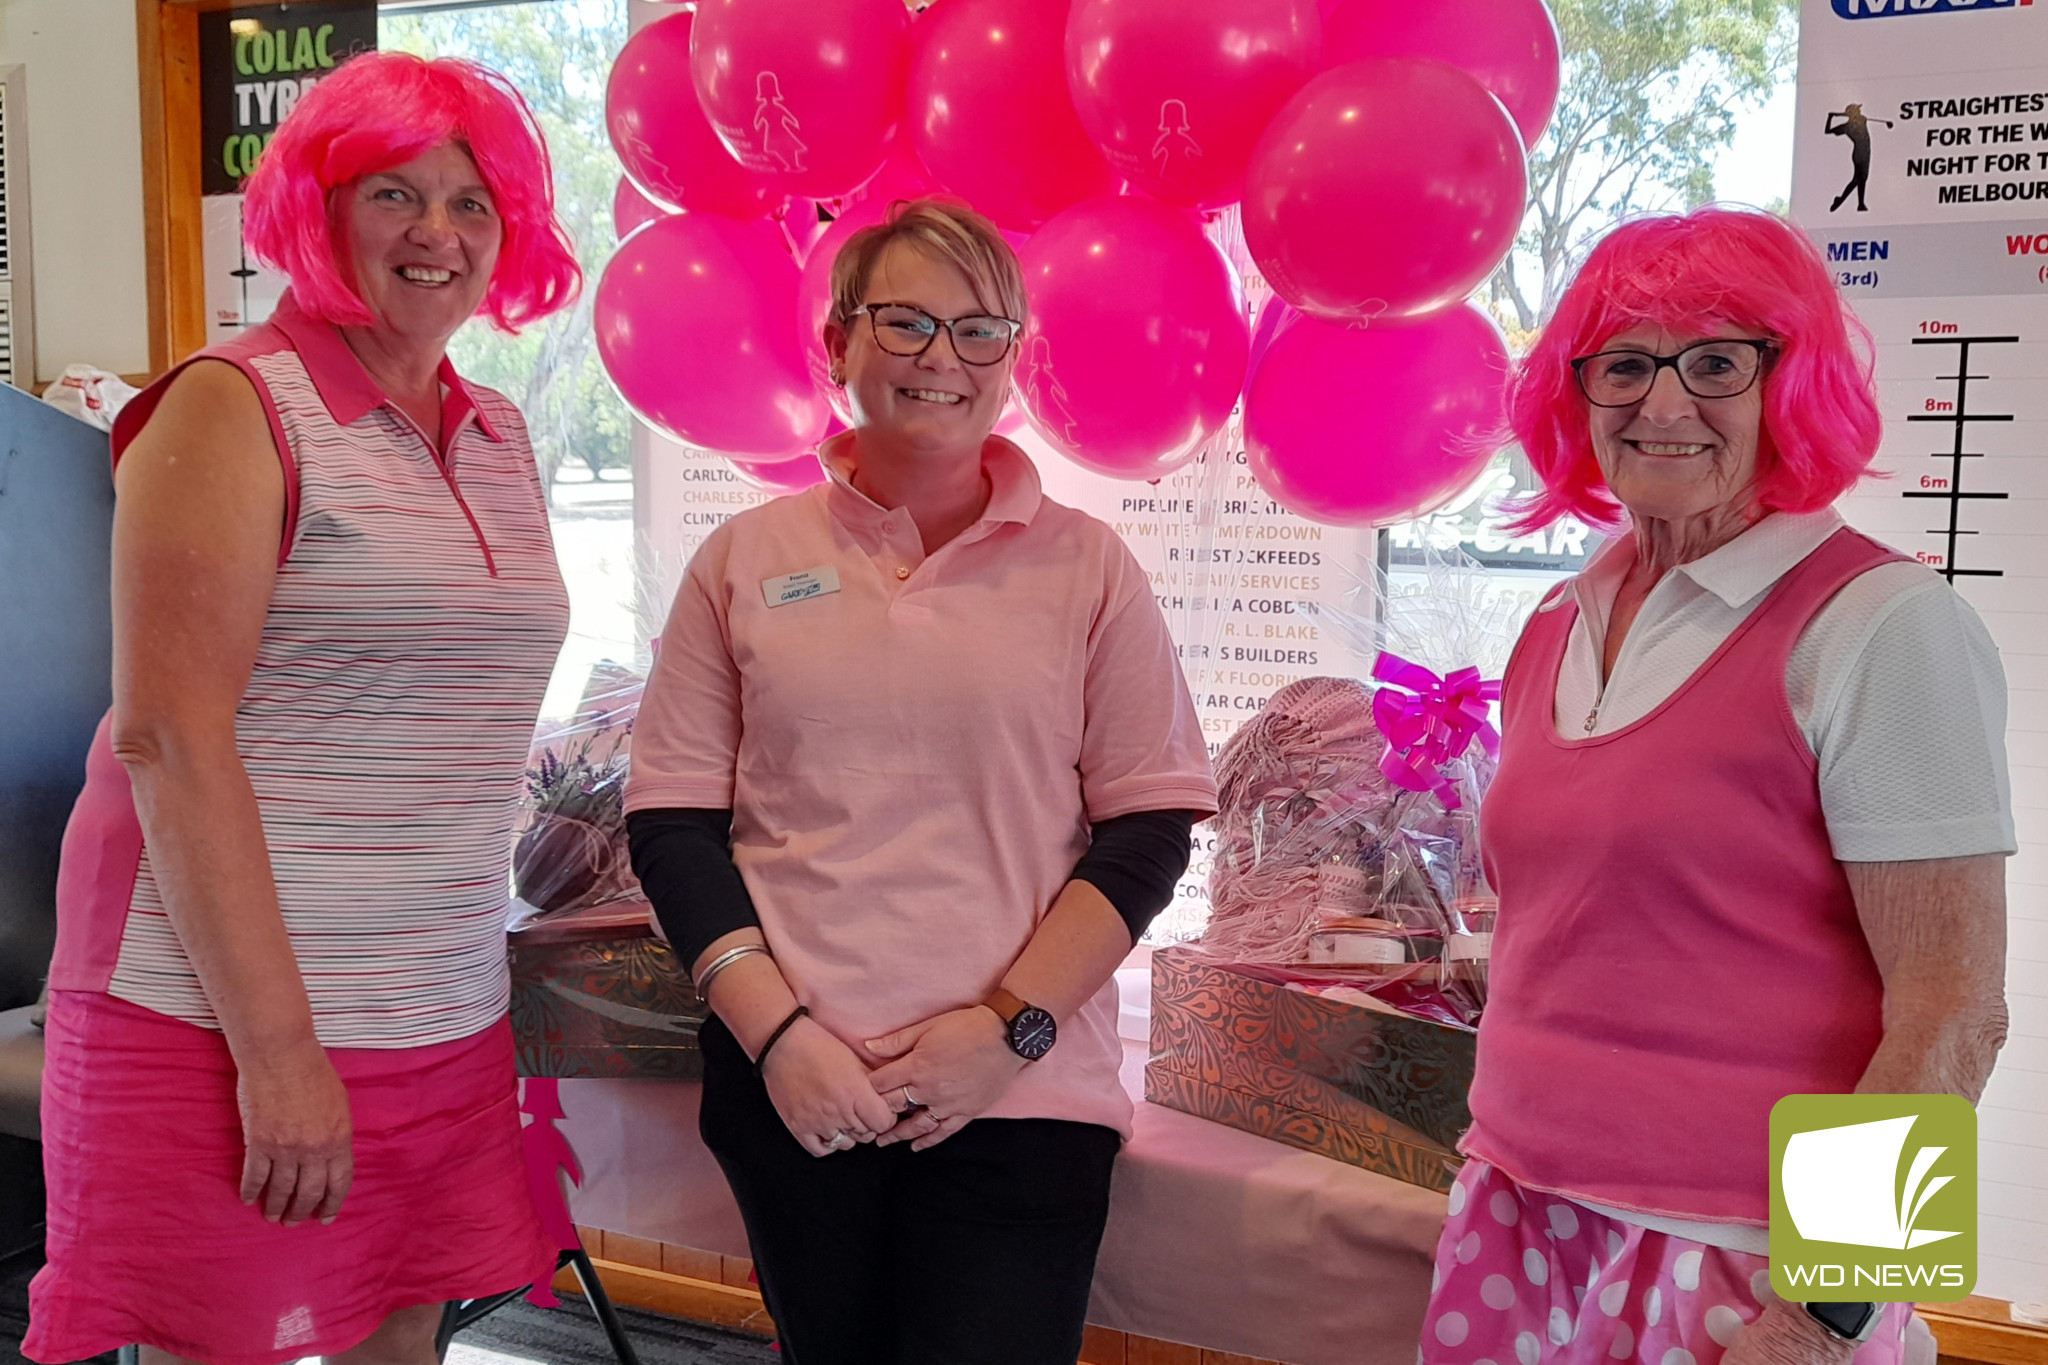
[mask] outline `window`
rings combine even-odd
[[[578,303],[510,338],[479,319],[468,324],[450,343],[451,356],[462,375],[505,393],[525,414],[551,513],[552,532],[572,603],[570,635],[557,666],[542,713],[557,717],[572,711],[593,666],[606,659],[630,662],[636,649],[631,417],[601,368],[590,323],[597,279],[613,247],[612,198],[619,171],[604,125],[604,92],[611,65],[627,36],[627,0],[516,2],[474,5],[384,5],[378,39],[383,49],[473,59],[504,74],[530,102],[553,157],[559,217],[572,237],[587,280]]]

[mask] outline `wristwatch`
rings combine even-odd
[[[1056,1041],[1057,1031],[1056,1021],[1049,1012],[1029,1004],[1005,989],[997,987],[983,1003],[1007,1025],[1007,1041],[1012,1050],[1027,1061],[1038,1061],[1049,1052]]]
[[[1882,1304],[1867,1302],[1806,1302],[1802,1306],[1806,1314],[1836,1338],[1845,1342],[1862,1343],[1871,1339],[1883,1317]]]

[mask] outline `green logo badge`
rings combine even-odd
[[[1956,1301],[1971,1293],[1977,1274],[1977,1125],[1975,1109],[1965,1099],[1949,1095],[1790,1095],[1775,1104],[1771,1116],[1770,1278],[1773,1289],[1787,1300],[1853,1302]]]

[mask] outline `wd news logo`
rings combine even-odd
[[[1778,1102],[1771,1114],[1772,1173],[1770,1272],[1773,1289],[1793,1301],[1953,1301],[1965,1297],[1976,1284],[1976,1113],[1966,1100],[1949,1095],[1793,1095]]]
[[[1939,14],[2007,9],[2020,5],[2032,4],[2032,0],[1832,0],[1833,11],[1844,19],[1861,19],[1919,14]]]

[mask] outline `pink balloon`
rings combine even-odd
[[[826,481],[826,475],[815,451],[786,460],[769,462],[729,460],[730,466],[747,482],[766,491],[780,494],[794,493]]]
[[[875,173],[902,116],[904,83],[910,52],[911,17],[902,0],[700,0],[689,71],[704,111],[728,149],[744,165],[785,190],[816,198],[845,194]]]
[[[1327,524],[1357,526],[1400,521],[1432,509],[1474,480],[1498,446],[1508,354],[1501,332],[1483,311],[1467,303],[1405,328],[1359,329],[1303,317],[1276,337],[1253,378],[1244,407],[1248,462],[1255,479],[1273,498],[1300,515]]]
[[[1524,148],[1507,111],[1474,78],[1442,62],[1413,58],[1383,58],[1337,67],[1315,78],[1287,104],[1261,137],[1248,172],[1242,219],[1247,246],[1273,291],[1308,314],[1335,320],[1419,317],[1450,306],[1470,294],[1506,256],[1520,226],[1527,190]]]
[[[848,197],[849,203],[872,199],[880,200],[885,206],[897,200],[915,200],[939,192],[941,188],[916,155],[907,124],[898,133],[880,170]]]
[[[1318,69],[1323,27],[1314,0],[1076,0],[1066,29],[1065,52],[1068,83],[1079,118],[1112,168],[1137,188],[1174,204],[1212,209],[1241,199],[1247,162],[1261,130]]]
[[[625,401],[644,420],[683,443],[742,457],[785,459],[812,447],[824,429],[828,410],[811,382],[790,324],[799,275],[772,225],[740,223],[711,214],[678,214],[650,223],[622,243],[604,270],[595,301],[594,325],[600,357]]]
[[[694,15],[684,12],[667,15],[629,37],[612,69],[606,92],[607,127],[613,145],[629,176],[648,197],[666,206],[750,219],[768,213],[780,203],[785,191],[748,172],[727,151],[710,126],[684,73],[687,68]]]
[[[1329,67],[1376,57],[1426,57],[1448,62],[1472,75],[1507,107],[1527,146],[1534,146],[1547,126],[1559,93],[1561,75],[1559,34],[1544,0],[1434,0],[1422,5],[1409,0],[1342,0],[1328,17],[1324,61]]]
[[[1027,232],[1078,201],[1116,191],[1117,178],[1094,147],[1073,108],[1065,76],[1064,34],[1067,6],[1054,0],[939,0],[919,19],[906,110],[917,155],[939,182],[1005,228]]]
[[[1111,197],[1085,202],[1057,216],[1033,235],[1021,254],[1032,313],[1021,339],[1016,384],[1034,428],[1054,447],[1085,467],[1117,477],[1156,479],[1187,462],[1205,439],[1228,420],[1243,383],[1249,342],[1241,293],[1230,267],[1190,213],[1145,198]]]
[[[616,185],[613,203],[615,238],[622,240],[645,223],[666,215],[670,211],[650,200],[637,189],[628,177],[621,177]]]
[[[853,203],[821,235],[805,259],[798,290],[796,314],[798,333],[809,374],[818,391],[825,396],[838,420],[851,421],[851,413],[843,390],[830,383],[830,360],[821,333],[831,309],[831,270],[841,247],[860,229],[881,222],[890,202],[877,198]]]

